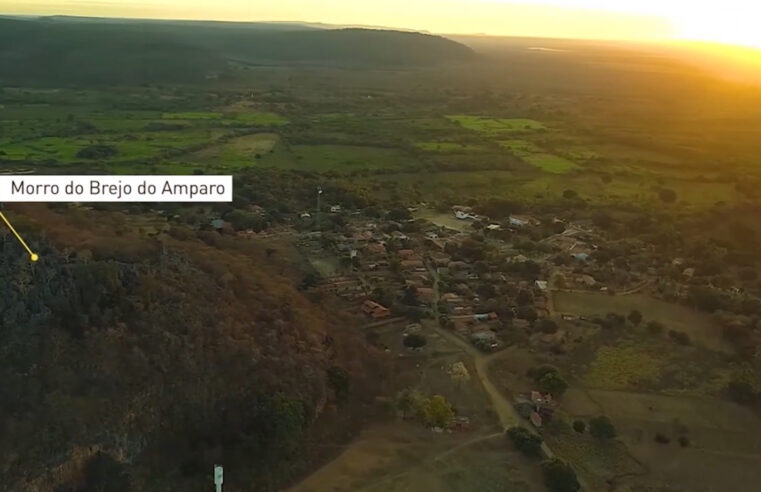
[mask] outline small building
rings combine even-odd
[[[415,289],[419,300],[426,303],[433,303],[435,296],[434,290],[431,288],[425,287]]]
[[[362,311],[367,315],[375,319],[380,319],[388,317],[391,314],[389,309],[374,301],[370,300],[366,300],[362,306]]]
[[[539,280],[535,280],[535,285],[539,290],[543,291],[547,291],[548,289],[548,283],[547,281]]]
[[[457,416],[453,418],[453,419],[449,427],[450,430],[455,431],[466,431],[471,430],[471,426],[470,419],[465,416]]]
[[[497,231],[501,230],[501,225],[497,224],[491,224],[487,226],[486,229],[490,231]]]
[[[525,221],[515,217],[511,216],[509,219],[509,222],[510,226],[517,227],[525,227],[528,223]]]
[[[402,249],[397,252],[398,257],[403,260],[410,259],[415,256],[415,251],[411,249]]]
[[[406,260],[400,262],[400,266],[404,269],[423,269],[424,271],[424,264],[422,260]]]
[[[376,255],[381,255],[386,254],[386,246],[380,243],[367,244],[366,249],[369,254]]]
[[[533,390],[530,394],[530,398],[532,402],[537,405],[552,405],[552,396],[549,392],[544,394],[538,391]]]
[[[589,259],[589,254],[587,253],[581,252],[583,253],[575,253],[571,255],[574,259],[580,262],[587,262]]]
[[[541,416],[538,412],[534,411],[530,415],[529,419],[533,425],[537,428],[541,428],[543,423],[543,420]]]
[[[338,213],[342,210],[340,205],[332,205],[330,208],[330,212],[333,213]]]

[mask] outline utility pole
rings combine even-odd
[[[220,465],[214,465],[214,481],[216,488],[216,492],[222,492],[223,478],[223,467]]]
[[[320,215],[321,196],[323,192],[322,188],[318,186],[317,191],[317,216],[316,220],[318,232],[319,231],[321,230]]]

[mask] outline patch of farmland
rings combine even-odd
[[[521,132],[529,132],[545,130],[548,128],[542,123],[533,119],[519,118],[493,118],[469,115],[449,115],[445,117],[467,129],[488,135],[497,135],[502,133]]]
[[[670,303],[641,294],[637,294],[618,296],[588,292],[555,292],[553,298],[555,312],[589,316],[598,316],[613,312],[626,315],[633,310],[637,310],[641,312],[646,322],[652,320],[661,322],[667,330],[681,331],[687,333],[691,339],[709,348],[727,351],[728,347],[721,334],[721,330],[715,326],[709,315],[697,311],[685,306]]]

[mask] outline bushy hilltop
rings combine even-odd
[[[48,223],[47,240],[34,240],[42,259],[31,265],[10,235],[0,231],[0,384],[0,477],[10,490],[44,491],[55,490],[198,490],[207,485],[213,463],[226,464],[226,483],[244,489],[271,490],[301,471],[305,437],[318,430],[321,409],[346,397],[345,380],[352,381],[352,399],[371,398],[379,374],[371,375],[374,357],[340,317],[331,319],[290,286],[291,282],[266,266],[265,253],[260,259],[209,246],[193,238],[153,241],[130,234],[123,225],[98,239],[108,225],[88,231],[88,224],[116,224],[113,217],[55,213],[39,207],[17,221],[24,230],[34,229],[37,223]]]
[[[57,84],[110,84],[127,85],[145,83],[190,83],[212,78],[235,76],[235,70],[246,64],[310,63],[349,66],[423,66],[470,59],[474,56],[470,48],[442,37],[410,32],[367,29],[274,29],[267,25],[227,23],[98,20],[89,22],[64,18],[25,20],[0,18],[0,84],[29,83],[53,86]]]

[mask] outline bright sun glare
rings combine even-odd
[[[700,9],[692,11],[686,10],[681,17],[672,18],[675,25],[676,36],[683,39],[710,41],[761,48],[761,4],[756,4],[755,0],[748,0],[748,5],[736,9],[730,8]]]

